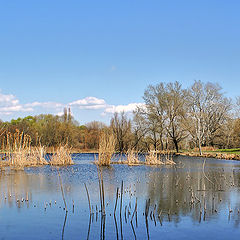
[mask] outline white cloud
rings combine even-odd
[[[17,106],[2,107],[0,107],[0,112],[26,112],[33,111],[33,108],[26,108],[21,105],[15,105]]]
[[[91,96],[89,97],[85,97],[87,98],[77,100],[68,104],[70,106],[74,107],[78,107],[80,109],[93,109],[93,110],[106,108],[106,103],[104,99],[100,99],[95,97],[91,97]]]
[[[49,113],[56,114],[60,116],[63,115],[63,107],[72,107],[72,112],[79,110],[102,110],[101,116],[110,115],[116,112],[119,113],[124,111],[126,113],[132,113],[139,106],[144,106],[144,103],[132,103],[125,105],[111,105],[107,104],[105,100],[103,99],[91,96],[84,98],[76,100],[66,104],[57,102],[42,102],[36,101],[28,103],[21,104],[17,97],[11,94],[4,94],[0,92],[0,116],[7,116],[18,117],[22,113],[27,113],[36,115],[42,113]],[[96,114],[96,118],[98,117]]]
[[[12,114],[12,112],[11,112],[0,112],[0,117],[1,115],[8,116]]]
[[[63,110],[62,112],[58,112],[56,115],[60,117],[64,115],[64,114]]]
[[[23,106],[30,107],[35,107],[50,108],[57,108],[64,107],[64,104],[59,103],[55,102],[39,102],[35,101],[37,102],[28,103]]]
[[[135,111],[137,107],[144,106],[144,104],[142,103],[131,103],[127,105],[110,105],[105,109],[104,113],[113,113],[117,112],[118,113],[122,112],[129,113]]]
[[[29,107],[26,107],[20,104],[19,101],[14,95],[10,94],[4,94],[0,93],[0,114],[3,115],[11,115],[12,113],[19,112],[28,112],[33,111],[33,108]]]
[[[12,94],[8,94],[8,95],[0,93],[0,107],[13,106],[17,105],[19,104],[19,100],[13,95]]]

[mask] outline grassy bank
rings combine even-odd
[[[203,148],[201,156],[198,150],[198,149],[187,150],[183,150],[179,153],[176,153],[176,155],[181,155],[197,157],[204,157],[220,159],[233,160],[240,160],[240,148],[228,149],[219,149],[207,148]]]

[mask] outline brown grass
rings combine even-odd
[[[43,165],[48,164],[46,160],[44,158],[45,155],[44,148],[40,146],[36,147],[31,147],[31,137],[28,135],[23,133],[18,130],[16,130],[16,132],[12,134],[11,132],[7,133],[5,138],[4,138],[2,142],[3,142],[2,147],[4,147],[3,149],[6,153],[6,160],[2,161],[1,165],[5,166],[9,166],[15,169],[23,169],[24,167],[33,166]]]
[[[138,158],[138,153],[133,150],[134,149],[129,149],[127,152],[126,157],[127,155],[127,164],[130,165],[139,165],[140,162]]]
[[[102,166],[109,166],[111,162],[112,155],[114,154],[115,150],[115,139],[112,133],[108,133],[104,131],[100,134],[99,147],[98,155],[98,159],[96,162],[97,165]]]
[[[71,149],[66,145],[60,145],[60,146],[56,148],[52,156],[51,157],[49,162],[51,166],[52,165],[57,166],[70,165],[74,164],[72,160],[71,153]]]
[[[165,164],[170,165],[175,165],[176,164],[173,160],[173,154],[169,151],[167,151],[165,155]]]
[[[161,161],[161,157],[159,153],[159,156],[158,153],[159,152],[152,150],[148,152],[148,155],[146,155],[145,160],[145,164],[148,165],[160,165],[165,164]]]
[[[71,152],[69,148],[65,145],[66,146],[60,146],[56,148],[49,162],[45,158],[46,151],[45,147],[41,146],[40,141],[39,140],[38,146],[34,147],[31,146],[31,137],[16,129],[16,132],[12,134],[11,132],[7,133],[5,138],[3,139],[2,144],[3,149],[2,149],[5,153],[5,160],[0,160],[0,166],[4,167],[9,166],[15,169],[24,169],[24,167],[38,166],[50,164],[53,165],[69,165],[73,163],[71,156]]]

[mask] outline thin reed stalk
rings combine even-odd
[[[117,186],[116,198],[114,210],[114,216],[116,212],[118,198],[118,194],[119,188]]]
[[[84,183],[87,195],[89,207],[90,215],[92,214],[90,200],[90,198],[88,190],[86,184]]]
[[[123,194],[123,182],[122,180],[121,187],[121,194],[120,198],[121,196],[120,201],[120,216],[121,218],[122,208],[122,202],[123,198],[122,200]]]
[[[105,201],[104,190],[104,186],[102,172],[101,175],[101,179],[102,191],[102,195],[103,209],[103,215],[105,215]]]
[[[132,215],[131,222],[132,222],[134,215],[137,214],[137,197],[136,199],[134,211]]]
[[[103,206],[102,199],[102,190],[101,183],[100,172],[99,174],[100,171],[98,167],[97,169],[98,175],[99,189],[100,200],[101,208],[101,213],[102,211]]]
[[[57,169],[58,174],[59,178],[60,185],[61,189],[62,196],[64,203],[66,212],[68,212],[67,207],[67,206],[64,194],[63,186],[61,176],[59,170]]]

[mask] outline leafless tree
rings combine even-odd
[[[179,151],[179,143],[187,136],[187,132],[182,123],[185,117],[185,91],[178,82],[165,84],[166,83],[161,83],[155,86],[150,85],[145,92],[143,98],[145,102],[145,106],[141,107],[138,113],[143,116],[146,123],[147,131],[149,137],[150,134],[155,150],[157,147],[159,141],[163,149],[163,139],[171,139],[175,147],[177,152]]]
[[[200,81],[196,81],[188,90],[187,99],[188,109],[187,113],[188,117],[188,129],[194,140],[199,149],[200,154],[202,154],[202,145],[213,145],[213,141],[218,131],[223,124],[227,119],[229,112],[231,108],[231,101],[225,97],[221,91],[221,87],[217,84],[209,83],[204,83]]]
[[[115,135],[117,147],[117,150],[121,152],[126,151],[127,151],[132,139],[131,130],[131,121],[129,120],[124,112],[122,112],[119,114],[116,112],[111,120],[110,127]]]

